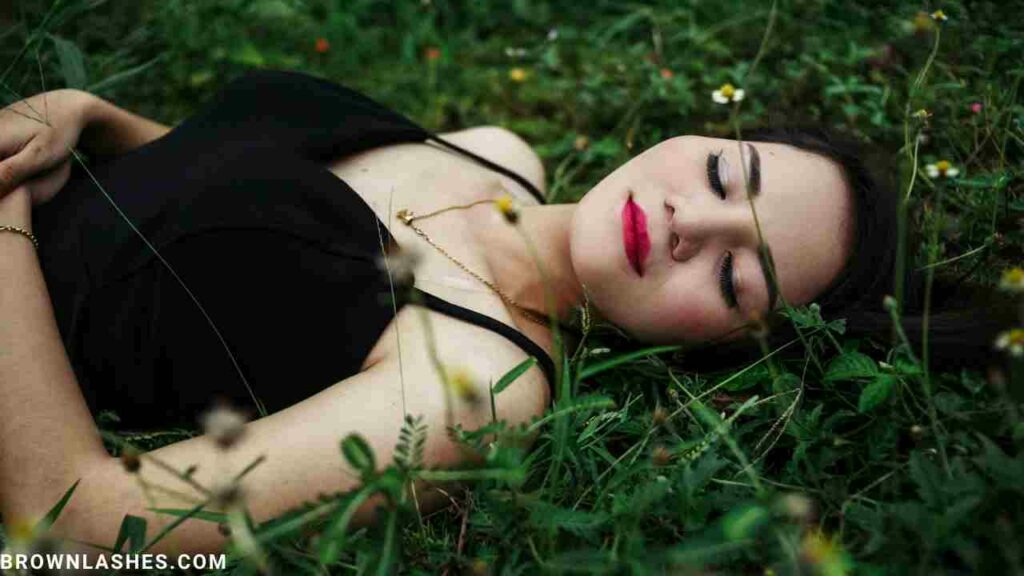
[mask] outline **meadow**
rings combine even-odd
[[[1024,297],[1024,202],[1023,7],[1020,3],[793,0],[650,1],[286,0],[21,0],[0,18],[1,104],[51,88],[80,88],[168,125],[178,124],[229,80],[252,68],[297,69],[353,87],[438,133],[479,125],[502,125],[528,141],[545,162],[550,203],[574,201],[628,159],[668,137],[689,133],[731,138],[747,129],[791,123],[824,125],[850,135],[870,148],[902,199],[907,233],[902,266],[917,266],[930,282],[962,278],[1013,298]],[[977,344],[993,348],[993,362],[948,369],[918,339],[897,333],[886,343],[847,336],[842,318],[812,304],[786,313],[804,337],[725,370],[693,371],[677,348],[640,346],[597,324],[568,364],[547,414],[529,427],[540,435],[530,452],[516,447],[525,431],[501,425],[454,433],[487,456],[481,467],[449,472],[423,469],[417,458],[423,430],[410,418],[399,460],[381,474],[357,437],[342,442],[337,458],[364,475],[362,491],[325,497],[265,525],[248,527],[276,574],[535,574],[1022,574],[1024,521],[1024,346],[1023,317],[1007,317],[1004,336]],[[413,478],[462,480],[470,488],[439,513],[421,515],[403,489]],[[379,524],[346,531],[346,507],[376,491],[388,496]],[[110,450],[123,450],[115,436],[144,449],[189,436],[191,429],[110,436]],[[256,574],[259,566],[244,547],[232,552],[231,574]],[[743,90],[743,100],[721,104],[712,96],[726,85]],[[920,303],[903,302],[897,286],[886,309],[894,316]],[[127,524],[131,547],[157,536]],[[97,414],[100,427],[116,428],[116,413]],[[189,521],[222,521],[217,515],[197,512]]]

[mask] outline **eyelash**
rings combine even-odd
[[[733,257],[732,252],[726,252],[726,254],[719,272],[719,280],[722,291],[726,298],[727,303],[730,308],[736,308],[738,304],[735,291],[735,287],[733,281]]]
[[[719,160],[724,151],[720,151],[717,153],[709,153],[706,166],[708,180],[712,188],[719,197],[724,200],[726,196],[726,192],[721,180],[721,175],[719,172]]]

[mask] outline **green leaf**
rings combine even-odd
[[[64,39],[58,36],[51,35],[50,37],[54,44],[60,63],[61,71],[65,81],[66,87],[80,89],[84,88],[86,84],[86,74],[82,52],[73,42]]]
[[[897,380],[896,376],[889,374],[878,374],[874,380],[863,389],[860,395],[858,403],[858,409],[861,413],[865,413],[873,409],[886,400],[889,396]]]
[[[527,370],[537,362],[536,358],[531,356],[513,368],[500,378],[498,382],[492,387],[494,395],[499,394]]]
[[[114,547],[116,551],[121,552],[123,544],[127,541],[129,544],[128,552],[135,553],[141,549],[145,542],[145,535],[147,527],[147,523],[145,519],[140,517],[128,514],[123,518]]]
[[[725,538],[730,541],[744,540],[753,536],[756,529],[769,519],[769,514],[764,507],[755,505],[732,510],[722,521],[722,528]]]
[[[657,354],[663,352],[680,350],[681,346],[677,345],[666,345],[651,347],[620,355],[598,363],[592,366],[588,366],[579,371],[578,380],[583,380],[590,377],[630,361],[653,354]]]
[[[57,519],[72,495],[81,479],[75,481],[73,485],[69,488],[61,498],[34,527],[35,532],[38,533],[49,529]]]
[[[103,91],[128,81],[133,77],[141,73],[166,57],[164,53],[144,63],[134,67],[111,75],[99,81],[88,86],[85,90],[94,94],[99,94]]]
[[[869,357],[859,352],[846,352],[836,358],[829,364],[824,378],[826,382],[842,381],[875,376],[878,372],[878,367],[876,362]]]
[[[375,461],[372,449],[363,437],[357,433],[353,433],[348,435],[341,443],[341,449],[345,458],[352,467],[361,473],[364,477],[372,474],[375,470]]]

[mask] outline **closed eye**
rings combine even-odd
[[[733,276],[733,252],[727,251],[721,265],[719,272],[719,283],[724,300],[729,308],[737,308],[738,304]]]
[[[709,153],[706,164],[706,168],[708,180],[711,187],[720,198],[724,200],[726,197],[725,183],[723,181],[723,172],[720,165],[724,163],[723,150],[716,153]]]

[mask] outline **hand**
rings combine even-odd
[[[87,92],[71,89],[59,89],[36,95],[16,102],[0,111],[0,198],[19,188],[25,188],[31,198],[32,205],[42,204],[52,199],[69,179],[71,165],[71,148],[77,145],[79,137],[87,122],[88,101],[92,96]]]

